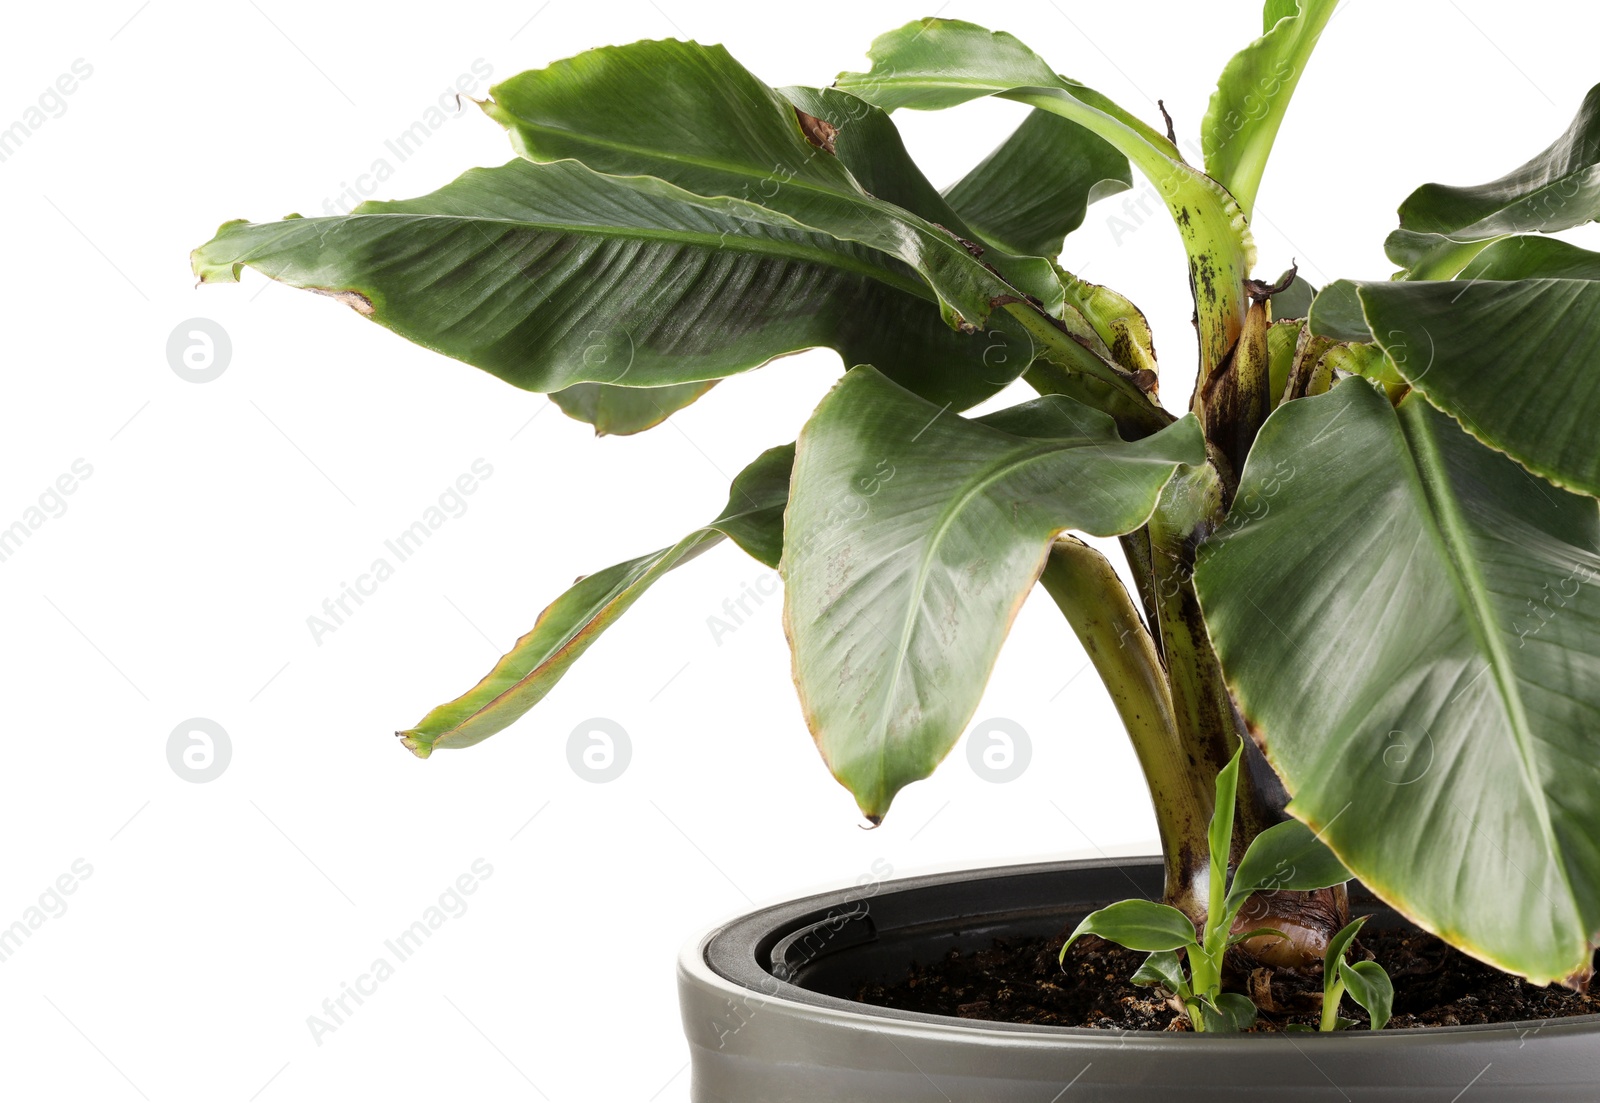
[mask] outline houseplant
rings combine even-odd
[[[512,724],[661,575],[725,538],[783,574],[796,686],[827,765],[876,821],[901,787],[928,775],[964,731],[1017,608],[1037,581],[1057,603],[1108,685],[1150,785],[1164,856],[1134,879],[1204,927],[1222,865],[1293,816],[1299,846],[1347,866],[1383,906],[1533,984],[1587,982],[1600,920],[1600,656],[1600,455],[1593,432],[1600,392],[1589,364],[1600,342],[1600,256],[1540,235],[1591,221],[1600,208],[1600,88],[1551,147],[1503,178],[1477,187],[1422,186],[1405,201],[1387,247],[1397,279],[1336,282],[1314,297],[1296,275],[1256,280],[1249,220],[1268,153],[1333,2],[1267,0],[1263,35],[1227,63],[1202,127],[1202,166],[1165,133],[1054,70],[1015,38],[956,21],[926,19],[878,39],[868,69],[823,88],[767,88],[721,48],[668,40],[597,50],[497,84],[482,109],[508,130],[517,157],[415,200],[367,203],[345,216],[227,223],[193,257],[202,282],[236,281],[243,267],[334,297],[402,336],[540,393],[603,432],[643,432],[726,378],[803,347],[834,347],[847,370],[798,438],[760,455],[734,480],[727,509],[673,546],[588,575],[557,599],[480,684],[398,734],[416,755],[472,744]],[[1128,185],[1135,167],[1156,185],[1185,243],[1200,342],[1198,384],[1182,417],[1163,408],[1150,328],[1126,298],[1067,273],[1052,260],[1092,200]],[[991,94],[1031,106],[1026,122],[963,180],[941,194],[907,157],[888,112],[939,109]],[[1236,948],[1269,967],[1317,971],[1351,915],[1346,888],[1297,882],[1291,868],[1249,914],[1263,935]],[[686,1009],[744,992],[777,1007],[795,985],[762,992],[706,942],[685,958]],[[1546,1029],[1535,1085],[1594,1078],[1594,1033]],[[707,1099],[729,1084],[779,1097],[720,1032],[698,1084]],[[810,1019],[812,1061],[863,1013],[827,1004]],[[822,912],[858,942],[889,929],[872,913],[833,900]],[[960,414],[1020,377],[1041,397],[979,418]],[[1218,783],[1242,749],[1230,831],[1214,846]],[[1068,531],[1120,539],[1135,586],[1130,595],[1106,559]],[[991,1036],[919,1023],[923,1038],[958,1052]],[[746,965],[773,952],[777,928],[746,928]],[[1110,901],[1086,870],[1067,911]],[[1383,1035],[1323,1051],[1359,1063]],[[956,890],[943,881],[901,891],[931,899]],[[1023,873],[1024,897],[1062,871]],[[991,1083],[972,1097],[1012,1098]]]

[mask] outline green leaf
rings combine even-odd
[[[1362,282],[1354,285],[1374,335],[1404,380],[1457,420],[1477,439],[1514,457],[1526,467],[1565,488],[1600,496],[1600,453],[1595,426],[1600,425],[1600,373],[1593,368],[1600,359],[1600,282],[1584,279],[1539,279],[1509,281]]]
[[[1333,0],[1268,0],[1264,12],[1265,34],[1233,57],[1225,67],[1202,123],[1202,145],[1207,173],[1232,192],[1248,215],[1252,211],[1270,151],[1299,80],[1327,22],[1338,4]]]
[[[713,522],[666,549],[610,567],[581,579],[541,614],[532,630],[517,643],[475,687],[462,696],[430,711],[414,728],[397,733],[405,746],[424,759],[437,747],[455,748],[472,745],[506,728],[544,698],[578,657],[659,578],[728,536],[759,560],[774,565],[781,549],[781,523],[794,451],[791,445],[765,451],[734,480],[727,507]]]
[[[1300,339],[1305,323],[1299,320],[1274,321],[1268,331],[1269,396],[1271,405],[1275,407],[1283,396],[1292,372]]]
[[[1092,913],[1079,924],[1062,948],[1061,957],[1063,961],[1071,946],[1084,934],[1092,934],[1132,950],[1152,952],[1173,951],[1193,946],[1195,942],[1195,929],[1191,921],[1180,911],[1170,906],[1142,899],[1131,899],[1116,903]]]
[[[1338,341],[1355,342],[1367,342],[1372,340],[1371,329],[1364,315],[1355,282],[1340,280],[1326,286],[1316,295],[1308,315],[1307,324],[1315,335]]]
[[[955,235],[868,191],[829,147],[833,137],[814,128],[809,138],[793,105],[742,67],[723,47],[664,39],[596,49],[493,85],[483,110],[507,128],[518,154],[538,163],[572,159],[611,176],[652,176],[704,197],[730,197],[748,221],[808,228],[894,255],[923,274],[948,308],[968,324],[983,325],[998,295],[1024,293],[1041,298],[1048,308],[1060,304],[1051,266],[1040,257],[1002,261],[1005,280],[977,261]],[[864,119],[847,122],[843,128],[871,125]]]
[[[823,757],[869,818],[880,819],[900,788],[931,773],[969,722],[1016,611],[1038,578],[1055,535],[1069,528],[1109,536],[1142,526],[1178,465],[1205,459],[1199,428],[1191,417],[1134,444],[1121,441],[1110,416],[1055,395],[970,421],[913,395],[868,366],[852,370],[820,404],[801,434],[786,525],[786,619],[802,706]]]
[[[794,107],[832,127],[831,141],[834,155],[867,194],[892,204],[969,242],[967,251],[1009,273],[1023,273],[1031,291],[1041,294],[1054,307],[1060,303],[1061,291],[1051,283],[1050,266],[1039,263],[1045,252],[1014,248],[969,222],[957,208],[928,181],[907,151],[897,128],[886,112],[843,90],[790,87],[778,90]],[[1120,159],[1126,176],[1126,160],[1079,128],[1085,140],[1098,143],[1109,157]]]
[[[1405,381],[1380,345],[1373,343],[1335,344],[1323,354],[1322,360],[1329,369],[1356,375],[1390,386],[1406,386]]]
[[[1248,897],[1256,892],[1310,891],[1342,884],[1350,879],[1348,870],[1308,826],[1296,820],[1288,820],[1261,832],[1250,844],[1239,864],[1224,907],[1230,915],[1242,907]]]
[[[1224,901],[1237,805],[1238,776],[1243,748],[1242,742],[1225,767],[1219,771],[1215,783],[1215,801],[1211,819],[1208,826],[1209,870],[1207,945],[1212,945],[1209,937],[1215,929],[1225,931],[1231,924],[1231,916]]]
[[[969,252],[1006,272],[1023,268],[1032,273],[1039,258],[1010,254],[968,223],[927,180],[907,154],[898,132],[886,112],[837,88],[819,90],[795,87],[781,90],[796,108],[834,128],[830,138],[835,155],[867,192],[957,236]],[[1089,347],[1093,354],[1132,373],[1155,370],[1153,343],[1145,317],[1128,300],[1107,289],[1052,270],[1056,274],[1045,297],[1064,329],[1077,340],[1067,342],[1076,353],[1078,343]],[[993,350],[988,358],[995,368],[1033,355],[1037,346],[1011,325],[989,336],[1005,339],[1020,335],[1015,354],[1004,348]]]
[[[1590,90],[1568,130],[1541,153],[1503,177],[1480,186],[1464,187],[1428,184],[1415,190],[1399,207],[1400,227],[1386,241],[1386,253],[1412,279],[1446,279],[1455,274],[1488,242],[1505,235],[1530,231],[1553,232],[1581,225],[1600,214],[1600,85]]]
[[[1559,239],[1529,235],[1521,235],[1495,241],[1480,252],[1463,270],[1457,279],[1465,280],[1509,281],[1541,278],[1562,279],[1600,280],[1600,255]]]
[[[1284,290],[1272,296],[1270,300],[1271,314],[1274,321],[1285,321],[1293,319],[1305,319],[1308,315],[1312,304],[1318,293],[1317,288],[1302,276],[1297,275]],[[1291,270],[1285,270],[1273,286],[1281,285],[1291,274]]]
[[[784,545],[784,520],[795,456],[795,445],[789,443],[766,450],[737,475],[732,482],[728,504],[713,524],[744,551],[767,567],[775,569],[779,566]]]
[[[1253,265],[1255,251],[1244,212],[1235,199],[1212,179],[1186,163],[1168,138],[1094,90],[1057,75],[1045,61],[1013,36],[960,21],[933,18],[921,20],[879,37],[868,52],[873,65],[868,73],[841,73],[837,85],[882,108],[942,109],[988,95],[998,95],[1045,110],[1084,127],[1117,149],[1155,183],[1184,237],[1202,339],[1203,368],[1219,368],[1238,337],[1243,324],[1243,283]]]
[[[1182,998],[1187,998],[1191,993],[1183,963],[1174,950],[1152,952],[1130,979],[1130,983],[1139,986],[1160,986]]]
[[[815,346],[834,347],[849,364],[869,362],[921,394],[963,408],[996,392],[1025,368],[1027,336],[1013,331],[966,335],[941,324],[932,293],[917,275],[887,255],[824,235],[750,222],[733,201],[703,199],[651,178],[621,179],[599,175],[573,161],[542,165],[516,160],[495,169],[474,169],[428,197],[360,205],[350,215],[259,224],[229,223],[193,255],[202,282],[234,282],[245,264],[287,284],[335,295],[406,338],[530,390],[552,392],[583,382],[660,386],[699,382],[745,371],[778,356]]]
[[[1380,964],[1375,961],[1348,963],[1341,960],[1338,966],[1339,974],[1351,999],[1370,1013],[1371,1030],[1381,1030],[1388,1022],[1392,1014],[1394,992],[1391,980]]]
[[[1212,1000],[1199,999],[1190,1004],[1190,1015],[1198,1013],[1201,1019],[1200,1028],[1207,1033],[1239,1033],[1248,1031],[1254,1026],[1257,1015],[1257,1009],[1252,1001],[1243,994],[1225,992],[1217,994]]]
[[[1593,736],[1600,728],[1600,510],[1595,501],[1551,487],[1476,441],[1414,394],[1396,409],[1369,384],[1350,379],[1326,395],[1285,404],[1267,421],[1244,472],[1238,500],[1258,504],[1201,549],[1196,581],[1207,623],[1238,703],[1293,797],[1291,807],[1366,885],[1410,918],[1476,957],[1542,984],[1587,972],[1600,907],[1600,762]]]
[[[1324,955],[1324,976],[1330,980],[1338,975],[1338,965],[1343,962],[1351,944],[1371,917],[1361,915],[1342,928],[1330,941]]]
[[[1151,329],[1143,312],[1124,296],[1108,288],[1063,272],[1061,276],[1068,311],[1065,316],[1070,324],[1073,309],[1093,328],[1095,347],[1105,358],[1131,372],[1148,372],[1153,378],[1158,369]]]
[[[635,434],[658,425],[673,413],[695,402],[716,384],[714,380],[660,387],[628,387],[592,382],[578,383],[550,395],[551,400],[569,416],[594,426],[597,436]]]
[[[1131,171],[1126,157],[1088,130],[1051,112],[1033,109],[1015,131],[970,172],[945,192],[945,197],[982,239],[1016,253],[1054,257],[1060,253],[1065,236],[1082,225],[1089,204],[1132,187]]]

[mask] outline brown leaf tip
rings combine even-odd
[[[796,113],[802,132],[809,143],[831,155],[836,154],[835,139],[839,129],[826,121],[811,115],[795,107]]]

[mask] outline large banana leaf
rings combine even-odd
[[[1191,417],[1134,444],[1120,440],[1111,417],[1064,397],[1050,396],[970,422],[900,388],[870,367],[852,369],[819,406],[798,440],[784,548],[785,618],[803,710],[824,758],[867,816],[879,820],[900,788],[931,773],[968,723],[1016,611],[1041,572],[1054,537],[1069,527],[1104,536],[1128,532],[1145,523],[1178,465],[1203,463],[1205,451],[1198,423]]]
[[[234,281],[245,264],[290,285],[337,295],[373,320],[414,341],[530,390],[549,392],[588,382],[656,387],[698,382],[742,372],[783,354],[814,346],[834,347],[848,363],[871,362],[912,389],[963,408],[996,392],[1027,367],[1022,356],[995,357],[993,337],[958,333],[942,323],[932,294],[912,270],[883,253],[821,234],[744,220],[735,201],[699,198],[653,178],[609,178],[572,161],[538,165],[519,159],[497,168],[471,170],[434,194],[406,201],[365,203],[346,216],[227,224],[194,254],[195,271],[204,282]]]
[[[1488,962],[1543,983],[1586,973],[1600,918],[1600,655],[1600,506],[1544,483],[1475,440],[1415,394],[1395,409],[1371,384],[1352,378],[1324,396],[1283,404],[1263,428],[1244,472],[1238,500],[1253,505],[1202,549],[1196,581],[1208,624],[1236,698],[1294,798],[1290,810],[1313,827],[1363,882],[1420,924]]]
[[[1155,183],[1185,240],[1201,335],[1202,373],[1221,368],[1243,325],[1243,283],[1254,263],[1254,246],[1243,209],[1225,189],[1186,162],[1170,139],[1090,88],[1057,75],[1045,61],[1013,36],[956,20],[923,19],[877,38],[868,52],[873,64],[869,72],[840,74],[837,86],[884,108],[940,109],[992,94],[1012,99],[1057,115],[1087,129],[1117,149]]]
[[[526,159],[543,162],[572,158],[608,175],[652,175],[701,196],[737,199],[741,216],[755,222],[792,225],[820,231],[894,255],[920,271],[960,321],[983,325],[999,295],[1023,293],[1056,307],[1061,297],[1049,262],[1041,258],[991,258],[1006,278],[981,265],[956,235],[867,190],[832,150],[834,128],[805,127],[793,104],[749,73],[723,47],[666,39],[593,50],[542,69],[525,72],[494,86],[484,111],[507,128],[514,147]]]
[[[795,446],[787,445],[764,452],[734,480],[726,508],[715,520],[669,547],[583,577],[539,615],[536,623],[476,686],[462,696],[430,711],[414,728],[397,733],[406,747],[425,759],[438,747],[454,748],[472,745],[506,728],[546,696],[576,659],[661,576],[693,559],[726,537],[732,539],[756,559],[776,567],[782,546],[782,520]]]
[[[1564,278],[1459,281],[1380,281],[1352,283],[1366,326],[1404,380],[1462,423],[1471,434],[1561,486],[1600,496],[1600,342],[1600,280]],[[1566,271],[1580,270],[1599,258],[1585,258],[1570,249],[1531,249],[1489,261],[1526,270],[1539,254],[1561,261]]]
[[[1248,215],[1253,209],[1267,159],[1295,89],[1326,24],[1339,0],[1268,0],[1264,7],[1264,35],[1234,56],[1226,66],[1202,122],[1202,146],[1207,173],[1230,190]]]
[[[1089,204],[1132,187],[1131,173],[1127,158],[1105,141],[1079,125],[1050,112],[1034,108],[1018,128],[944,195],[982,240],[1024,255],[1056,256],[1062,251],[1064,237],[1082,224]]]
[[[1503,177],[1483,185],[1467,187],[1427,184],[1414,191],[1399,208],[1400,226],[1385,243],[1389,258],[1404,269],[1406,278],[1448,278],[1456,274],[1485,244],[1501,236],[1529,231],[1552,232],[1580,225],[1600,216],[1600,88],[1592,88],[1567,131],[1541,153]]]

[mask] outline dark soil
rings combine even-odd
[[[1146,956],[1087,935],[1075,944],[1063,968],[1057,959],[1066,934],[1047,939],[996,939],[992,949],[965,953],[954,949],[942,960],[914,967],[908,977],[894,984],[871,983],[860,986],[856,999],[871,1005],[978,1020],[1120,1030],[1187,1031],[1187,1020],[1160,989],[1133,986],[1128,981]],[[1394,980],[1395,1007],[1388,1029],[1516,1022],[1600,1013],[1600,998],[1558,987],[1538,988],[1467,957],[1433,936],[1413,930],[1367,928],[1356,943],[1350,960],[1376,959]],[[1277,1031],[1290,1023],[1317,1024],[1322,988],[1321,977],[1261,969],[1231,977],[1229,986],[1250,995],[1261,1010],[1257,1031]],[[1340,1013],[1367,1026],[1367,1014],[1346,998]]]

